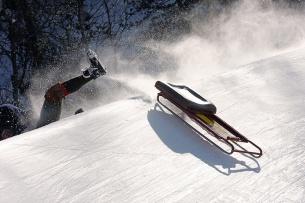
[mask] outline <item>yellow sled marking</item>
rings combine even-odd
[[[196,116],[198,116],[205,124],[210,125],[208,126],[212,128],[211,129],[217,133],[217,134],[225,139],[227,139],[230,137],[231,133],[228,131],[222,126],[213,120],[209,118],[203,114],[196,114]],[[234,135],[231,136],[235,137]]]
[[[203,121],[207,124],[212,127],[214,124],[214,120],[213,120],[209,118],[203,114],[196,114],[196,116],[197,116]]]

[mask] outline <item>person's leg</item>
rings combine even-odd
[[[78,90],[84,85],[88,82],[92,80],[92,78],[84,78],[83,76],[79,76],[77,77],[69,80],[63,83],[59,83],[55,85],[48,89],[45,95],[45,100],[42,107],[40,115],[40,118],[37,124],[37,128],[44,126],[51,123],[59,120],[60,119],[62,100],[64,97]]]
[[[67,81],[63,83],[62,84],[63,88],[64,86],[65,92],[65,96],[67,96],[69,94],[76,92],[78,90],[84,85],[90,81],[94,79],[92,78],[86,78],[82,75],[77,77],[76,77]]]
[[[42,107],[39,120],[36,127],[37,128],[44,126],[48,124],[56,121],[59,120],[61,112],[61,106],[62,100],[54,101],[48,101],[46,98],[45,100]]]

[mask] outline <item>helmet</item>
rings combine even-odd
[[[14,135],[20,134],[25,128],[25,127],[22,123],[22,116],[21,112],[18,108],[14,106],[9,104],[4,104],[6,105],[0,105],[0,134],[2,134],[2,131],[7,130],[8,130],[12,131]]]

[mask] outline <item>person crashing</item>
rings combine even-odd
[[[36,128],[38,128],[59,120],[60,118],[62,106],[62,100],[67,96],[79,90],[83,86],[90,81],[98,78],[106,74],[106,70],[101,64],[95,52],[91,50],[87,51],[87,55],[90,65],[88,68],[82,69],[82,75],[71,79],[62,83],[58,83],[49,88],[46,92],[44,97],[45,99],[40,113],[40,117],[37,123]],[[22,133],[27,127],[25,124],[25,114],[23,110],[11,104],[2,104],[0,107],[0,140],[6,139]]]

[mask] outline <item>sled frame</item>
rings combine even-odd
[[[246,154],[248,154],[255,158],[258,158],[262,156],[262,149],[243,135],[236,130],[231,126],[216,115],[207,115],[203,114],[203,115],[217,123],[229,132],[236,137],[229,137],[225,138],[220,135],[216,132],[200,118],[196,114],[195,112],[191,112],[169,98],[160,91],[157,96],[157,101],[170,112],[181,120],[201,137],[209,142],[223,152],[227,154],[231,154],[235,152]],[[170,102],[182,111],[192,120],[200,126],[204,130],[209,134],[213,136],[221,142],[228,146],[230,150],[227,150],[217,144],[190,124],[185,121],[176,113],[160,101],[160,97],[162,97]],[[258,150],[256,151],[249,151],[242,146],[241,143],[248,143]]]

